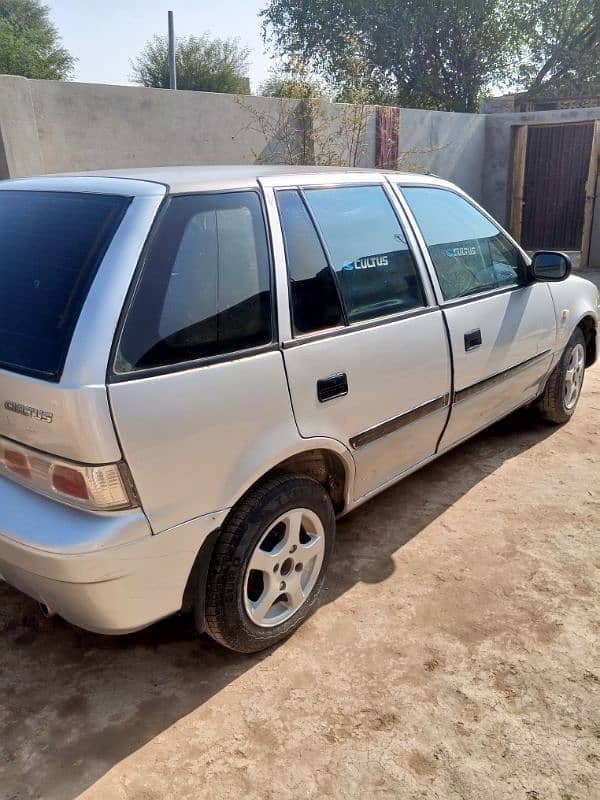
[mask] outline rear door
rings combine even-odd
[[[360,183],[355,175],[321,184],[322,178],[284,185],[264,180],[276,249],[280,245],[279,277],[286,281],[285,260],[289,279],[289,307],[286,296],[280,297],[279,316],[285,362],[296,421],[302,437],[334,437],[351,450],[356,464],[355,498],[362,497],[433,454],[447,417],[450,386],[449,350],[441,312],[436,307],[423,265],[413,254],[412,241],[402,222],[402,214],[390,190],[379,178],[363,176]]]
[[[448,426],[440,445],[441,450],[451,446],[537,396],[552,363],[556,334],[556,317],[548,284],[527,282],[523,258],[518,248],[492,220],[465,197],[454,190],[440,186],[405,185],[401,191],[417,225],[432,266],[432,275],[450,334],[454,365],[453,405]]]

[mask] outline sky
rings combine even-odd
[[[77,59],[74,75],[75,81],[114,84],[129,84],[130,59],[138,54],[153,34],[167,33],[167,12],[171,9],[174,13],[176,35],[198,34],[206,32],[219,37],[236,37],[251,49],[250,62],[250,77],[253,91],[265,80],[273,63],[262,42],[258,12],[267,5],[267,0],[44,0],[50,11],[50,17],[58,29],[64,45]]]

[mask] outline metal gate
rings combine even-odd
[[[525,126],[518,129],[515,141],[513,176],[513,211],[511,220],[513,231],[527,250],[550,249],[582,251],[582,260],[586,262],[589,246],[597,170],[599,137],[598,124],[593,121],[581,123]]]

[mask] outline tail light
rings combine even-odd
[[[29,479],[31,475],[30,469],[27,458],[22,452],[16,450],[6,449],[4,453],[4,461],[7,469],[13,473],[25,479]]]
[[[55,458],[0,437],[0,476],[4,476],[41,494],[83,509],[99,511],[114,511],[135,507],[139,505],[132,478],[125,462],[102,465],[86,465]]]

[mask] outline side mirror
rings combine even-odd
[[[530,269],[532,278],[536,281],[556,282],[564,280],[570,275],[572,267],[570,258],[565,254],[561,252],[549,251],[539,251],[534,254]]]

